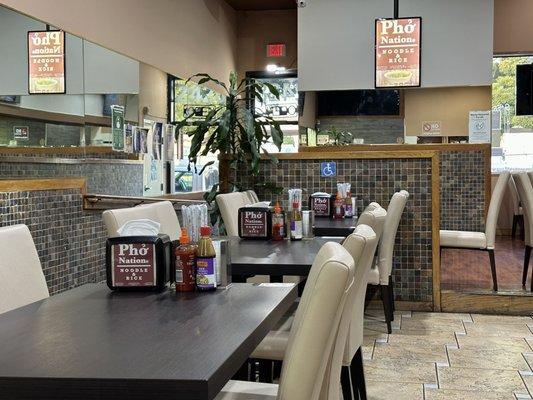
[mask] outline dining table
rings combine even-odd
[[[315,258],[321,247],[327,242],[332,241],[340,243],[345,239],[342,237],[316,237],[293,241],[287,239],[279,241],[267,240],[257,240],[241,239],[233,236],[230,240],[230,254],[231,272],[235,282],[240,277],[246,277],[256,275],[270,275],[273,280],[277,281],[284,276],[288,275],[305,277],[308,275]]]
[[[297,296],[296,286],[292,284],[257,284],[235,283],[225,289],[208,292],[177,293],[170,289],[160,292],[112,292],[103,284],[88,284],[0,315],[0,398],[12,400],[26,399],[141,400],[177,399],[192,400],[212,400],[244,363],[255,348],[293,303]]]
[[[337,219],[322,217],[315,217],[313,227],[313,232],[315,236],[333,236],[346,237],[350,235],[355,229],[357,222],[357,218],[341,218]]]

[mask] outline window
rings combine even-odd
[[[493,113],[492,122],[492,167],[493,171],[529,169],[533,168],[533,116],[516,116],[516,70],[518,65],[533,64],[533,56],[503,56],[493,58],[492,108]]]
[[[189,170],[189,159],[191,140],[187,133],[191,132],[194,128],[194,124],[204,116],[214,107],[224,102],[224,96],[219,93],[204,86],[199,85],[194,82],[185,83],[185,80],[174,77],[169,77],[169,97],[168,102],[170,123],[179,121],[189,116],[189,125],[183,128],[177,144],[176,158],[174,162],[174,183],[176,193],[185,192],[208,191],[219,181],[217,153],[199,157],[196,170]],[[215,163],[207,167],[200,176],[199,172],[209,161],[215,161]]]
[[[262,103],[258,98],[254,102],[254,110],[259,110],[263,113],[269,113],[274,119],[280,123],[280,127],[284,135],[284,139],[280,150],[272,143],[263,147],[270,153],[284,152],[283,153],[297,152],[299,143],[299,131],[298,127],[299,111],[299,102],[298,81],[296,71],[291,70],[283,73],[259,72],[249,72],[245,75],[248,79],[252,79],[258,82],[271,84],[278,90],[280,95],[278,99],[268,91],[265,92]]]

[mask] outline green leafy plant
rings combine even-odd
[[[334,125],[331,129],[325,130],[319,133],[328,133],[332,145],[338,146],[341,145],[347,145],[352,144],[354,139],[354,135],[348,131],[344,131],[338,130]]]
[[[228,159],[230,170],[248,169],[254,177],[258,177],[262,155],[268,156],[272,163],[278,164],[278,160],[263,147],[270,141],[280,150],[283,140],[283,133],[278,123],[269,112],[264,112],[260,110],[252,110],[250,106],[258,100],[263,104],[263,97],[269,92],[278,100],[280,95],[277,88],[269,83],[263,83],[248,79],[242,79],[239,83],[236,72],[231,72],[229,78],[229,85],[212,77],[205,73],[196,74],[189,78],[186,83],[197,78],[199,85],[209,84],[218,88],[225,95],[225,102],[215,106],[208,112],[206,116],[191,122],[189,115],[176,123],[178,136],[182,127],[193,125],[193,129],[187,133],[191,138],[191,147],[189,157],[189,168],[195,168],[199,157],[218,152],[222,159]],[[234,181],[224,181],[225,177],[221,173],[219,185],[214,185],[211,191],[205,194],[204,198],[212,207],[211,220],[214,225],[219,218],[219,211],[214,201],[220,187],[226,187],[229,191],[246,189],[238,186]],[[268,188],[275,192],[281,191],[268,182],[257,182],[256,185]],[[206,168],[215,162],[211,161],[203,166],[199,173],[203,173]]]

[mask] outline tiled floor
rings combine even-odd
[[[459,249],[443,249],[441,263],[441,288],[452,290],[491,290],[492,282],[488,252]],[[513,291],[530,294],[531,271],[533,267],[530,265],[526,287],[527,291],[522,291],[522,278],[524,254],[524,242],[517,237],[513,240],[510,236],[498,236],[496,240],[495,255],[497,274],[500,291]]]
[[[496,316],[469,314],[428,313],[400,311],[395,313],[392,335],[387,335],[381,311],[368,310],[365,320],[365,334],[363,351],[368,400],[505,400],[533,399],[533,317]]]

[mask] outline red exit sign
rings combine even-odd
[[[279,43],[275,44],[268,44],[267,47],[267,57],[284,57],[286,54],[286,45],[284,44]]]

